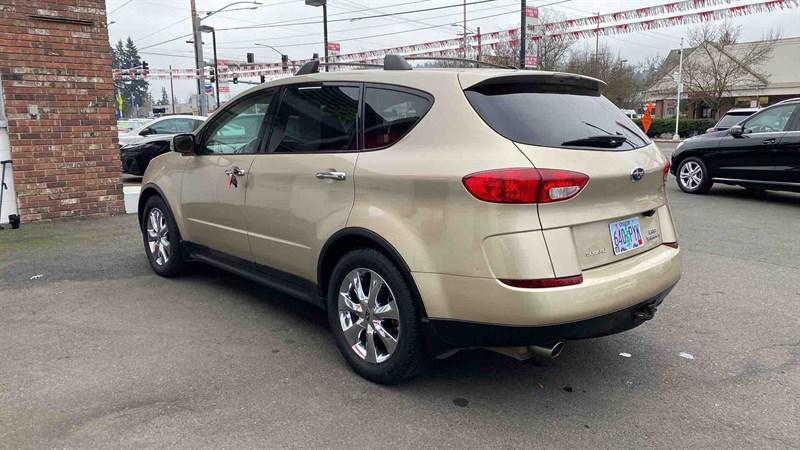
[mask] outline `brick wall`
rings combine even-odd
[[[110,215],[124,212],[116,125],[110,49],[107,32],[105,0],[3,0],[0,4],[0,75],[2,79],[20,213],[23,222],[55,219],[64,217]]]

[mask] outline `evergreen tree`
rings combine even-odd
[[[161,97],[157,103],[157,105],[163,106],[165,105],[169,105],[170,103],[169,97],[168,95],[165,87],[162,87],[161,92]]]
[[[123,111],[125,115],[130,116],[134,106],[139,108],[143,107],[148,96],[148,90],[149,84],[142,76],[140,67],[142,63],[138,50],[129,36],[125,43],[121,40],[112,48],[112,67],[119,69],[130,69],[135,68],[139,70],[135,79],[131,78],[127,78],[115,80],[115,87],[117,91],[121,93],[124,102]]]

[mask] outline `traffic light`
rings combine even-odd
[[[142,69],[144,72],[148,72],[149,70],[149,65],[146,61],[142,61]]]
[[[281,57],[282,66],[282,70],[284,71],[288,70],[288,55],[284,54],[282,54]]]
[[[238,82],[238,75],[233,75],[232,80],[233,84],[238,84],[239,80]]]
[[[246,52],[246,57],[247,63],[254,63],[254,53],[248,52],[247,54]]]
[[[210,68],[210,78],[209,76],[210,83],[214,83],[216,80],[216,75],[214,67]]]
[[[261,75],[260,77],[260,81],[262,84],[266,82],[266,78],[265,75]]]

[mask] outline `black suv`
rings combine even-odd
[[[779,190],[800,192],[800,98],[787,100],[763,109],[728,130],[709,133],[689,139],[680,144],[672,156],[671,174],[675,175],[680,189],[688,193],[700,194],[708,192],[715,182],[740,186],[756,190]]]

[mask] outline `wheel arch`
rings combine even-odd
[[[359,227],[350,227],[338,231],[331,236],[323,246],[319,256],[317,268],[317,278],[319,294],[324,298],[326,297],[331,274],[335,265],[347,252],[356,248],[372,248],[382,253],[399,268],[413,295],[419,307],[423,317],[427,317],[427,312],[408,265],[393,245],[375,232]]]
[[[151,197],[156,196],[160,197],[165,203],[174,217],[174,211],[167,197],[161,189],[155,184],[148,183],[142,187],[138,201],[137,210],[138,221],[141,228],[143,218],[144,208],[147,202]]]

